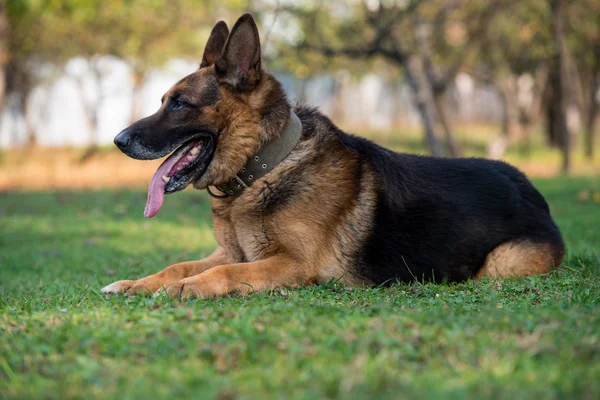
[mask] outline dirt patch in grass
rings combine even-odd
[[[85,150],[81,149],[55,148],[34,148],[29,150],[17,149],[4,152],[0,160],[0,190],[51,189],[140,187],[148,183],[153,173],[160,164],[160,160],[145,161],[133,160],[118,152],[111,150],[103,150],[82,162]]]

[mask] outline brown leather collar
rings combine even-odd
[[[217,195],[213,193],[207,188],[208,193],[213,197],[218,198],[223,198],[240,195],[244,189],[252,185],[252,183],[261,178],[269,172],[289,155],[301,138],[302,132],[302,123],[295,113],[291,110],[289,119],[281,134],[276,138],[264,145],[257,154],[250,158],[246,164],[229,183],[214,186],[225,195]]]

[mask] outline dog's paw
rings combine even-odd
[[[120,280],[122,281],[117,281],[113,283],[106,286],[100,290],[102,293],[109,294],[120,294],[124,293],[134,285],[137,282],[133,280]]]
[[[203,297],[198,289],[196,288],[194,283],[186,279],[179,281],[175,282],[163,287],[154,293],[154,297],[165,296],[182,299],[199,298]]]
[[[101,289],[101,292],[107,294],[129,294],[150,295],[157,290],[156,285],[151,282],[141,279],[139,280],[123,280],[115,282]]]

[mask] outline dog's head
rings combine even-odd
[[[251,15],[246,13],[236,23],[230,33],[226,24],[221,21],[215,25],[208,40],[199,69],[174,85],[162,98],[162,105],[156,113],[133,124],[118,134],[113,141],[128,156],[137,159],[156,159],[173,152],[157,170],[150,184],[145,214],[146,218],[154,216],[161,207],[165,194],[177,192],[192,184],[199,189],[224,183],[233,177],[265,141],[269,140],[269,132],[282,129],[289,114],[289,106],[279,84],[262,70],[260,42],[257,27]]]

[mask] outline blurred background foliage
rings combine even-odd
[[[27,123],[29,97],[36,85],[56,78],[73,58],[84,58],[99,82],[102,78],[102,57],[110,55],[126,63],[130,69],[132,82],[131,121],[142,116],[138,103],[150,73],[173,59],[185,59],[198,62],[210,30],[217,20],[224,19],[231,25],[242,12],[251,12],[259,22],[266,66],[271,71],[293,78],[297,88],[296,99],[302,101],[310,98],[305,84],[316,77],[332,77],[332,106],[327,109],[331,117],[345,127],[353,128],[336,109],[346,95],[342,88],[350,82],[357,82],[369,74],[375,74],[389,87],[404,86],[420,128],[419,134],[426,152],[440,156],[472,155],[468,149],[469,133],[482,123],[473,118],[473,128],[458,128],[452,101],[459,76],[468,76],[477,84],[493,90],[498,101],[498,119],[484,122],[498,128],[486,129],[484,156],[500,158],[514,145],[554,148],[561,153],[561,171],[570,172],[574,152],[584,162],[593,163],[600,83],[600,0],[406,0],[322,1],[260,0],[256,1],[166,0],[0,0],[0,107],[16,109],[24,115],[27,146],[34,145],[45,132]],[[85,106],[90,126],[98,126],[100,99]],[[394,125],[403,126],[403,120],[394,120]],[[531,139],[538,132],[542,140]],[[388,129],[398,134],[399,130],[393,126]]]
[[[600,0],[0,0],[0,398],[289,398],[397,398],[600,399],[600,190],[597,122],[600,85]],[[264,66],[281,81],[291,100],[318,105],[340,128],[369,138],[394,150],[425,154],[502,158],[526,171],[547,200],[569,250],[563,267],[545,276],[499,281],[471,281],[455,285],[394,285],[388,288],[349,288],[332,281],[322,286],[190,302],[127,296],[103,297],[97,290],[115,280],[143,277],[175,262],[203,257],[215,247],[208,193],[182,193],[167,199],[159,217],[144,221],[145,185],[162,160],[140,161],[125,157],[111,142],[119,130],[158,108],[161,96],[174,82],[197,69],[209,32],[220,18],[231,26],[243,12],[252,12],[260,28]],[[565,173],[578,176],[544,178]]]

